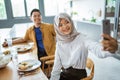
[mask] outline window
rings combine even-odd
[[[30,11],[31,13],[32,9],[36,8],[39,9],[38,2],[38,0],[26,0],[27,8],[27,15],[30,16]]]
[[[24,0],[17,0],[19,1],[15,0],[11,0],[13,13],[13,17],[20,17],[25,16],[25,11]]]
[[[39,8],[38,4],[38,0],[17,0],[19,1],[15,0],[11,0],[13,13],[13,17],[23,17],[27,16],[25,15],[30,16],[30,13],[33,8],[37,8],[38,9]],[[25,10],[26,10],[26,11],[25,12]]]
[[[58,13],[63,12],[69,13],[68,12],[70,9],[70,3],[69,2],[71,1],[67,0],[52,0],[52,3],[51,0],[44,0],[44,4],[45,16],[54,16]]]
[[[0,0],[0,20],[5,19],[7,19],[5,6],[4,1],[5,0]]]
[[[45,16],[53,16],[57,14],[58,7],[57,4],[57,0],[52,0],[52,3],[51,0],[44,0],[44,6],[45,12]]]

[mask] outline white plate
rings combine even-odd
[[[17,46],[16,49],[17,47],[17,52],[25,52],[31,49],[33,47],[29,45],[23,45],[21,46]]]
[[[19,63],[18,66],[18,71],[30,71],[38,68],[39,66],[40,68],[41,62],[37,60],[31,60],[33,59],[29,60],[25,60]],[[30,67],[24,70],[19,69],[19,65],[24,62],[28,62],[27,63],[33,66],[31,67]]]

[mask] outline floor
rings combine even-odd
[[[120,60],[116,58],[112,57],[108,57],[103,59],[99,58],[93,54],[89,54],[89,56],[94,62],[95,66],[95,70],[94,79],[92,80],[120,80]]]

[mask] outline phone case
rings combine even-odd
[[[110,20],[105,19],[105,20],[102,21],[102,31],[105,35],[106,34],[110,35],[110,29],[111,31],[110,24]]]
[[[111,30],[110,25],[110,20],[104,19],[102,22],[102,32],[103,34],[107,34],[110,35],[111,34],[110,31]],[[106,40],[108,39],[104,38],[102,39]]]

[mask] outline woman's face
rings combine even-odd
[[[59,27],[60,32],[66,35],[70,34],[72,30],[72,26],[70,22],[63,18],[60,18]]]
[[[42,17],[40,13],[38,12],[33,12],[31,18],[31,20],[35,23],[33,24],[37,24],[41,23]]]

